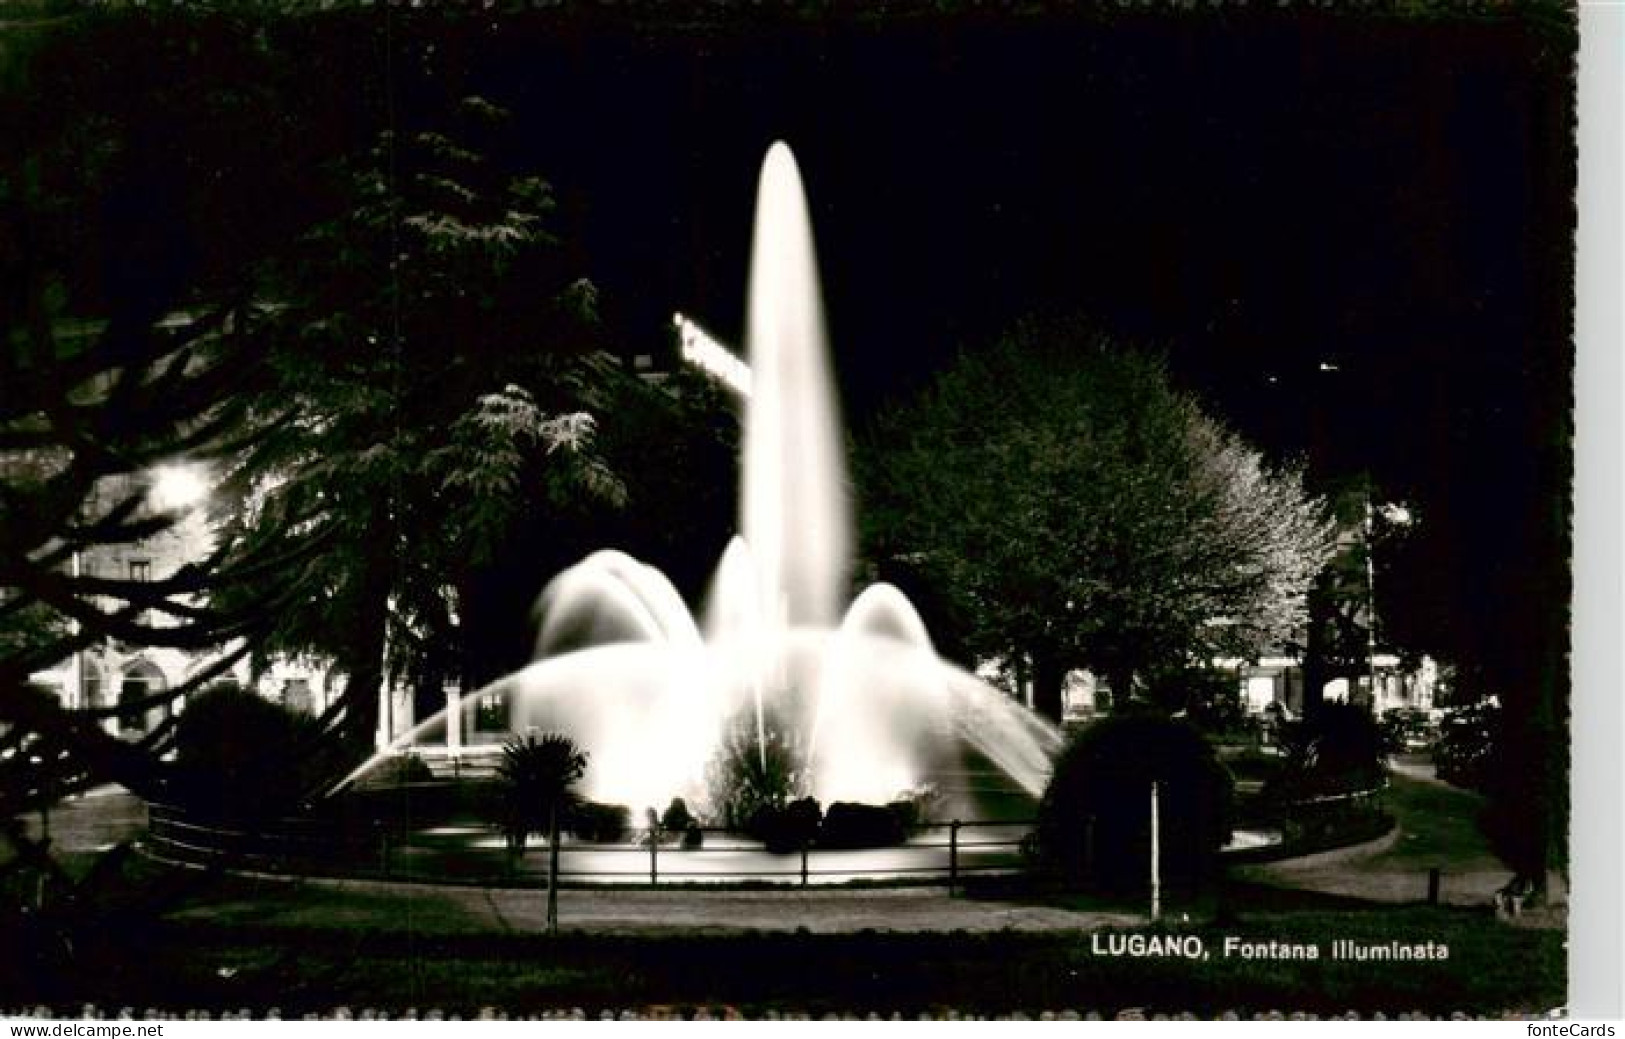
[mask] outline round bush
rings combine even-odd
[[[570,806],[564,828],[581,840],[596,843],[618,843],[625,840],[630,829],[631,811],[626,805],[582,801]]]
[[[903,844],[907,840],[909,820],[904,810],[913,807],[907,803],[889,804],[883,806],[849,802],[834,802],[827,808],[818,837],[819,847],[833,849],[853,849],[885,847]]]
[[[202,690],[188,702],[176,725],[174,765],[167,784],[167,797],[178,805],[204,816],[231,821],[257,819],[291,811],[315,781],[312,746],[317,730],[315,720],[226,682]]]
[[[1147,715],[1118,715],[1103,720],[1083,731],[1061,754],[1039,807],[1034,845],[1042,865],[1071,885],[1118,894],[1136,893],[1149,889],[1151,788],[1157,782],[1162,882],[1171,886],[1197,887],[1216,869],[1218,852],[1230,838],[1231,778],[1201,734],[1185,722]]]
[[[697,823],[683,798],[677,797],[672,800],[659,820],[660,828],[669,834],[678,834],[684,832]]]

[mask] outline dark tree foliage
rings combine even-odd
[[[857,456],[866,549],[881,576],[902,573],[904,586],[933,585],[962,643],[977,656],[1012,660],[1032,675],[1038,709],[1059,720],[1063,677],[1077,667],[1105,676],[1119,702],[1127,701],[1136,682],[1220,656],[1251,657],[1294,636],[1305,620],[1304,593],[1330,552],[1329,527],[1295,471],[1276,470],[1172,386],[1160,363],[1127,352],[1075,325],[1032,322],[990,349],[963,356],[915,402],[882,417]]]
[[[254,327],[254,338],[269,359],[274,378],[253,401],[254,418],[276,431],[230,475],[229,489],[240,505],[225,531],[230,553],[251,553],[267,542],[321,540],[325,550],[307,557],[291,576],[302,603],[278,616],[261,649],[318,653],[335,659],[348,678],[338,717],[352,744],[366,746],[376,730],[378,691],[385,682],[406,682],[437,708],[442,686],[469,678],[459,616],[469,608],[478,574],[506,564],[514,531],[542,516],[558,526],[584,526],[595,508],[619,506],[626,492],[594,446],[597,426],[622,376],[612,362],[597,357],[594,286],[569,272],[568,256],[545,224],[554,206],[549,187],[538,178],[507,173],[495,159],[507,115],[479,98],[464,98],[439,129],[386,134],[339,178],[346,204],[338,216],[317,226],[265,274],[263,292],[273,301]]]
[[[1231,836],[1232,779],[1202,735],[1187,723],[1138,712],[1109,716],[1084,731],[1063,750],[1039,806],[1035,842],[1041,868],[1055,872],[1068,884],[1120,894],[1147,890],[1150,876],[1151,787],[1158,784],[1159,838],[1163,883],[1190,888],[1201,884],[1216,868],[1218,853]]]
[[[1493,749],[1504,722],[1499,705],[1486,701],[1448,709],[1439,725],[1439,733],[1431,752],[1439,778],[1456,786],[1486,792],[1490,785]]]
[[[155,793],[163,766],[144,747],[122,744],[101,728],[109,714],[172,702],[216,678],[234,659],[229,653],[188,681],[138,703],[65,712],[56,698],[27,687],[29,675],[105,640],[213,654],[255,635],[288,599],[281,575],[312,545],[208,556],[156,581],[128,581],[83,572],[75,563],[87,550],[142,541],[168,530],[178,518],[148,497],[154,467],[181,459],[218,467],[253,449],[262,430],[245,423],[244,395],[266,372],[245,335],[252,268],[299,224],[287,203],[299,195],[297,169],[321,135],[292,133],[287,71],[232,18],[81,14],[6,32],[0,135],[13,144],[0,160],[0,729],[9,761],[57,761],[55,775],[11,774],[0,795],[0,814],[93,780],[117,779],[134,789]],[[226,587],[244,591],[228,606],[213,597]],[[26,752],[38,740],[61,753]],[[148,740],[157,745],[171,734],[161,727]]]
[[[1389,742],[1381,726],[1368,707],[1356,704],[1325,702],[1315,714],[1301,721],[1288,723],[1282,726],[1280,741],[1286,753],[1285,766],[1267,783],[1265,795],[1278,800],[1294,800],[1368,790],[1385,782]]]

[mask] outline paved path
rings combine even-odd
[[[1451,906],[1485,908],[1493,906],[1496,892],[1510,881],[1513,872],[1496,857],[1476,823],[1483,798],[1437,779],[1430,764],[1400,760],[1393,763],[1394,785],[1388,804],[1399,820],[1396,829],[1385,837],[1352,847],[1233,870],[1232,877],[1271,886],[1393,904],[1425,902],[1431,868],[1441,870],[1439,902]],[[1562,926],[1568,894],[1559,875],[1549,877],[1551,906],[1520,921],[1528,926]]]
[[[36,839],[43,836],[48,824],[52,853],[72,873],[80,872],[101,853],[144,834],[147,827],[146,804],[120,787],[103,786],[66,799],[51,808],[45,817],[34,811],[21,818],[25,833]],[[0,838],[0,865],[4,865],[15,852],[9,842]]]
[[[767,891],[564,889],[559,896],[560,927],[603,934],[714,933],[805,930],[818,933],[850,933],[865,930],[909,932],[992,931],[1059,931],[1144,925],[1144,916],[1122,913],[1081,912],[1058,908],[951,898],[942,889],[902,889]],[[376,882],[313,879],[296,882],[268,881],[254,889],[174,912],[171,918],[278,929],[337,927],[359,930],[404,931],[423,936],[498,932],[535,933],[545,928],[546,892],[532,889],[468,888]]]

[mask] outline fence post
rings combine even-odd
[[[1440,897],[1441,879],[1442,870],[1438,867],[1431,867],[1428,874],[1427,903],[1431,905],[1438,905]]]
[[[390,837],[386,823],[379,823],[379,844],[380,868],[383,877],[388,878],[390,874]]]
[[[800,869],[801,885],[805,888],[808,884],[809,870],[808,866],[809,846],[809,842],[803,838],[801,845],[801,864]]]
[[[961,821],[956,818],[950,822],[950,842],[949,849],[950,853],[949,870],[949,896],[953,897],[957,886],[958,870],[958,843]]]
[[[1161,918],[1161,868],[1159,794],[1159,783],[1152,781],[1150,793],[1150,890],[1151,895],[1150,918],[1154,924]]]
[[[649,832],[650,856],[650,880],[651,886],[658,886],[658,852],[661,836],[661,828],[657,826],[651,828]]]

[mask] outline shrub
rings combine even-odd
[[[1032,846],[1042,868],[1055,873],[1069,884],[1120,894],[1142,891],[1149,886],[1151,785],[1158,784],[1162,878],[1170,885],[1197,886],[1216,868],[1218,852],[1229,839],[1232,781],[1210,746],[1188,723],[1149,715],[1112,715],[1087,728],[1062,753],[1041,801]]]
[[[1346,846],[1379,837],[1391,828],[1394,820],[1384,811],[1379,798],[1336,798],[1329,801],[1291,806],[1291,813],[1274,821],[1283,832],[1283,848],[1297,855]]]
[[[586,771],[588,756],[563,734],[549,733],[538,738],[534,735],[512,739],[504,744],[490,805],[513,853],[522,856],[528,837],[533,834],[544,834],[551,840],[568,825],[580,803],[573,786]]]
[[[599,843],[619,843],[625,839],[630,829],[631,811],[626,805],[582,801],[572,806],[569,813],[569,831],[579,839]]]
[[[406,753],[391,758],[365,775],[356,785],[360,788],[390,788],[429,782],[435,779],[433,772],[420,755],[413,753]]]
[[[883,847],[901,844],[906,840],[913,807],[910,802],[898,802],[882,806],[848,802],[835,802],[830,805],[825,814],[818,838],[819,847],[847,849]]]
[[[683,832],[681,843],[681,847],[686,850],[696,850],[702,847],[704,842],[704,832],[697,823],[691,823]]]
[[[748,713],[739,717],[726,731],[720,749],[708,768],[707,781],[712,813],[730,829],[750,833],[757,820],[783,810],[792,800],[806,795],[806,768],[800,748],[775,726],[766,727],[764,743],[759,742],[755,716]]]
[[[818,802],[813,797],[804,797],[780,807],[763,806],[742,828],[747,835],[762,841],[770,853],[781,854],[791,852],[816,843],[822,819],[822,812]]]
[[[679,834],[687,831],[696,821],[690,812],[683,798],[678,797],[673,799],[660,818],[660,828],[670,834]]]
[[[1274,801],[1290,801],[1369,789],[1382,783],[1386,773],[1387,739],[1369,710],[1359,705],[1326,702],[1308,719],[1282,726],[1282,744],[1287,756],[1282,770],[1265,786],[1264,797]]]
[[[1485,792],[1490,788],[1490,763],[1500,722],[1500,712],[1497,702],[1490,700],[1448,710],[1440,724],[1438,737],[1432,749],[1432,756],[1439,778],[1459,787]]]
[[[894,801],[888,803],[888,808],[897,813],[906,832],[911,833],[921,826],[929,823],[939,815],[945,801],[935,784],[925,783],[914,788],[902,791]]]
[[[222,821],[243,821],[268,818],[294,810],[320,777],[311,774],[312,746],[319,733],[314,719],[237,687],[236,683],[224,683],[203,689],[188,702],[176,725],[174,766],[166,783],[166,795],[176,804],[197,814]]]

